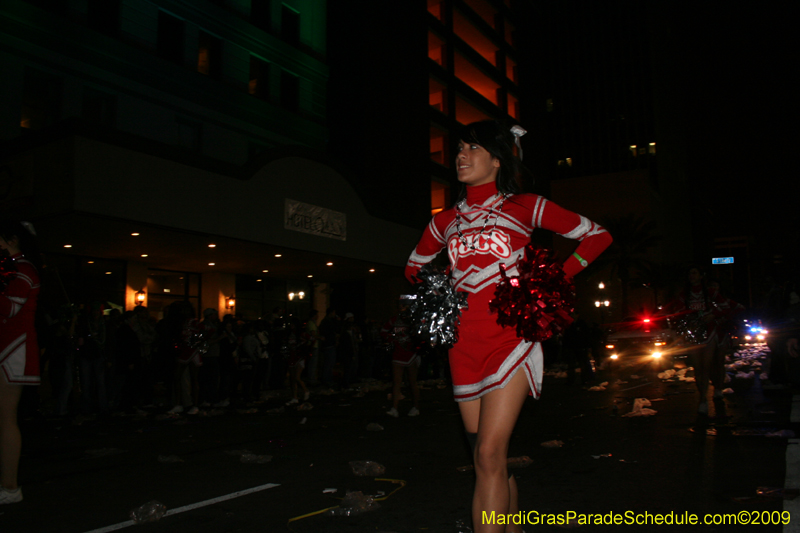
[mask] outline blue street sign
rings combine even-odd
[[[734,262],[734,257],[722,257],[718,258],[712,258],[712,264],[733,264]]]

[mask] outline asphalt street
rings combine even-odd
[[[219,532],[405,532],[422,531],[466,533],[474,479],[470,457],[450,388],[432,380],[424,385],[420,417],[387,417],[389,383],[370,382],[355,390],[327,394],[317,389],[305,407],[284,407],[287,392],[257,404],[170,418],[159,408],[142,415],[74,423],[36,418],[23,420],[24,447],[20,475],[25,501],[0,508],[0,531],[4,533],[112,531],[116,530]],[[655,515],[671,516],[673,522],[689,515],[737,514],[780,523],[754,526],[759,531],[788,531],[800,517],[783,515],[788,431],[798,429],[790,419],[792,391],[764,389],[758,376],[732,379],[733,392],[726,395],[731,423],[693,431],[697,394],[689,372],[665,378],[649,361],[632,361],[599,371],[593,385],[609,382],[604,391],[566,382],[556,369],[546,375],[541,400],[527,400],[510,447],[509,457],[530,457],[530,464],[514,468],[520,490],[520,506],[528,521],[550,514],[574,519],[568,526],[588,530],[686,531],[686,525],[626,525],[624,521]],[[378,507],[354,516],[328,516],[318,511],[338,506],[348,491],[379,497]],[[154,499],[170,512],[155,523],[132,525],[129,512]],[[386,471],[376,476],[356,476],[350,461],[377,461]],[[650,399],[651,416],[628,416],[639,398]],[[624,520],[620,525],[578,523],[579,517],[615,517]],[[561,531],[565,525],[528,524],[525,531]],[[690,526],[690,530],[728,531],[730,524]],[[400,404],[403,415],[412,407],[407,400]],[[779,491],[758,495],[761,486]]]

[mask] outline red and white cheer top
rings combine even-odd
[[[8,383],[20,385],[36,385],[40,383],[39,370],[39,353],[35,325],[36,300],[40,289],[39,276],[35,266],[19,253],[11,257],[16,270],[5,274],[10,278],[4,290],[0,294],[0,366]]]
[[[411,282],[422,266],[431,261],[446,246],[452,270],[451,277],[454,288],[468,293],[468,309],[462,313],[459,328],[459,339],[450,350],[450,363],[456,401],[467,401],[476,399],[493,390],[504,387],[520,368],[525,370],[534,398],[539,398],[543,372],[543,358],[540,343],[532,343],[517,337],[514,328],[504,328],[496,323],[497,316],[489,310],[489,302],[494,296],[495,285],[501,280],[500,264],[506,264],[508,276],[518,275],[517,263],[522,258],[534,228],[542,228],[581,242],[574,253],[564,264],[564,271],[569,278],[582,270],[612,242],[611,236],[599,225],[540,196],[532,194],[498,195],[495,182],[467,188],[467,197],[458,204],[461,221],[457,222],[457,208],[453,207],[439,213],[432,219],[407,263],[406,275]]]

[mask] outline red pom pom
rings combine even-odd
[[[494,297],[489,303],[490,309],[498,314],[497,322],[502,326],[516,328],[517,336],[532,342],[541,342],[555,334],[563,332],[573,321],[571,315],[575,301],[574,286],[567,278],[560,264],[554,260],[550,251],[545,249],[537,249],[530,243],[526,248],[525,257],[516,264],[520,275],[508,277],[505,266],[501,264],[500,270],[503,280],[497,284]]]

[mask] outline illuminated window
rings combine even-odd
[[[495,105],[498,105],[497,91],[500,86],[465,57],[457,53],[455,56],[455,67],[454,72],[456,76],[484,97]]]
[[[513,39],[513,35],[515,28],[507,19],[505,22],[505,39],[508,44],[514,45]]]
[[[520,116],[519,107],[519,100],[511,94],[507,94],[507,111],[508,115],[518,120],[519,120]]]
[[[439,111],[446,114],[448,113],[447,104],[447,90],[446,85],[430,77],[429,82],[429,105]]]
[[[110,36],[114,37],[118,36],[120,24],[120,0],[88,0],[86,5],[87,9],[87,23],[90,28]]]
[[[431,160],[437,163],[448,167],[450,166],[449,149],[449,136],[447,131],[436,126],[432,125],[430,129],[430,156]]]
[[[432,32],[428,32],[428,49],[429,47],[428,57],[442,67],[446,67],[446,49],[444,40],[439,37]]]
[[[512,59],[506,56],[506,74],[507,78],[515,83],[518,83],[517,74],[517,63]]]
[[[635,145],[631,145],[630,144],[629,149],[634,157],[636,157],[637,153],[637,146]]]
[[[222,40],[203,31],[200,31],[198,37],[198,63],[197,68],[198,72],[209,76],[215,79],[221,78]]]
[[[162,58],[179,65],[184,65],[184,59],[185,22],[163,11],[159,11],[157,35],[157,54]]]
[[[250,80],[248,86],[248,92],[252,95],[265,100],[269,100],[270,90],[270,82],[269,78],[270,70],[270,64],[256,57],[250,56]]]
[[[288,43],[295,45],[300,45],[300,13],[285,5],[282,5],[281,16],[281,38]]]
[[[471,47],[494,66],[497,66],[497,61],[496,54],[499,48],[477,28],[462,14],[458,10],[454,11],[453,24],[454,32]]]
[[[450,189],[449,184],[443,183],[432,179],[431,184],[431,214],[434,215],[443,210],[450,204]]]
[[[36,130],[50,126],[59,118],[62,94],[62,82],[60,78],[31,69],[26,67],[24,75],[20,126],[25,129]]]
[[[442,0],[427,0],[427,8],[429,12],[435,17],[442,22],[444,22],[443,5]]]
[[[498,11],[485,0],[465,0],[466,4],[477,14],[489,24],[492,28],[496,28],[495,17]]]
[[[491,117],[481,111],[465,99],[460,96],[456,96],[456,107],[455,112],[457,121],[464,125],[483,120],[487,120]]]
[[[648,148],[648,153],[653,155],[656,154],[656,143],[649,143]]]
[[[299,111],[299,77],[286,71],[281,71],[281,88],[280,101],[282,106],[290,111],[297,112]]]

